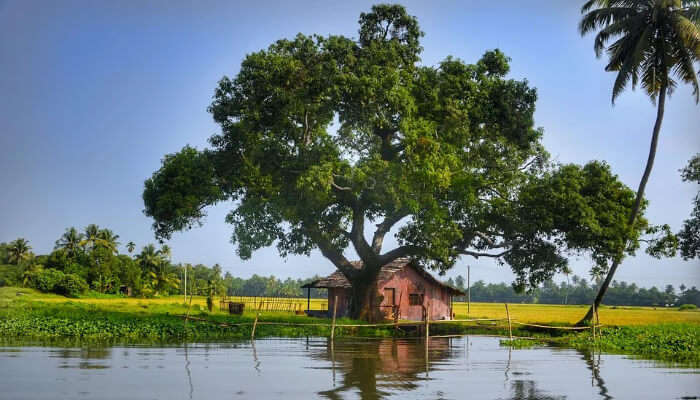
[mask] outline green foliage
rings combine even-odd
[[[696,259],[700,259],[700,191],[695,197],[693,203],[693,207],[690,218],[684,221],[682,228],[678,235],[680,242],[680,249],[681,255],[685,260]],[[687,166],[681,170],[682,180],[700,184],[700,154],[696,154],[689,162]]]
[[[17,266],[4,264],[0,264],[0,287],[5,286],[20,286],[22,281],[21,270]]]
[[[53,289],[55,293],[64,295],[70,297],[76,297],[83,293],[87,290],[88,286],[86,282],[81,278],[74,274],[65,274],[62,280],[58,282],[57,286]]]
[[[84,237],[82,233],[79,233],[77,229],[72,227],[66,229],[65,233],[57,240],[55,245],[55,249],[59,249],[64,250],[63,252],[67,257],[72,259],[78,256],[83,249],[81,243]]]
[[[496,258],[516,272],[518,288],[533,287],[565,268],[568,253],[591,253],[598,269],[605,269],[615,245],[625,242],[622,215],[628,215],[634,196],[604,164],[593,162],[583,167],[551,165],[541,142],[543,131],[534,127],[536,92],[527,82],[508,79],[509,59],[499,50],[488,51],[473,65],[448,56],[437,66],[419,65],[421,31],[416,20],[399,5],[380,5],[361,15],[358,41],[340,36],[303,36],[280,40],[245,57],[236,78],[222,77],[209,110],[222,131],[210,138],[211,148],[200,152],[186,145],[179,153],[164,156],[161,167],[144,183],[144,213],[152,218],[158,239],[200,223],[206,207],[227,199],[236,205],[225,220],[234,225],[233,241],[241,258],[249,259],[254,251],[275,244],[281,255],[307,254],[318,248],[361,292],[363,281],[372,277],[381,266],[400,257],[410,257],[435,270],[446,271],[462,256]],[[383,238],[393,227],[400,247],[383,252]],[[343,254],[352,246],[364,264],[354,269]],[[634,226],[629,253],[638,247],[636,240],[645,221]],[[364,237],[366,222],[377,225],[371,241]],[[544,206],[539,191],[550,195]],[[361,307],[362,295],[353,304]]]
[[[589,333],[568,336],[564,343],[570,346],[587,349],[594,348],[608,352],[628,354],[632,354],[655,359],[692,363],[696,364],[700,362],[700,327],[696,324],[663,324],[661,325],[606,327],[602,328],[594,346]]]
[[[682,305],[678,307],[679,311],[694,311],[698,309],[698,306],[694,304],[682,304]]]
[[[503,283],[486,283],[480,280],[471,285],[471,302],[505,303],[569,304],[591,305],[600,285],[574,275],[570,282],[562,282],[558,284],[552,281],[546,281],[540,286],[526,293],[519,293],[510,285]],[[647,288],[639,287],[634,283],[613,281],[608,289],[604,303],[608,306],[646,306],[663,307],[676,305],[684,302],[700,304],[700,293],[696,287],[688,288],[681,284],[680,294],[669,284],[664,290],[660,290],[656,287]],[[466,301],[466,297],[455,297],[455,301]],[[463,292],[466,288],[458,286]]]
[[[700,99],[698,80],[694,65],[700,60],[700,14],[697,0],[588,0],[581,9],[584,15],[578,28],[582,34],[598,30],[594,43],[595,52],[599,58],[605,49],[609,57],[605,70],[617,72],[612,95],[613,102],[631,81],[633,89],[639,82],[646,92],[654,99],[665,89],[673,90],[677,84],[672,76],[692,86],[696,102]]]
[[[144,202],[149,205],[148,210],[156,221],[169,221],[173,229],[182,229],[191,227],[193,221],[198,221],[205,216],[200,204],[213,204],[221,199],[222,195],[215,179],[213,163],[208,153],[198,151],[191,147],[187,146],[176,154],[166,155],[162,161],[164,168],[156,175],[146,181],[143,196]],[[165,228],[157,222],[153,224],[155,231],[164,236]]]
[[[77,297],[87,291],[88,287],[87,283],[81,278],[74,274],[64,274],[63,272],[53,269],[39,269],[41,270],[31,272],[29,276],[29,285],[45,293],[55,293],[71,297]]]
[[[31,252],[31,247],[26,239],[22,238],[19,238],[9,243],[7,250],[8,255],[7,257],[9,263],[17,265],[24,261],[29,260],[33,255]]]
[[[1,243],[0,244],[0,265],[9,263],[9,244],[3,242]]]

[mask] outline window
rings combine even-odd
[[[422,305],[423,303],[423,298],[422,294],[409,294],[409,305],[415,306],[416,305]]]

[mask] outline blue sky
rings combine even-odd
[[[217,128],[206,111],[218,80],[224,75],[235,76],[244,56],[297,33],[340,34],[356,38],[358,15],[371,7],[371,2],[280,1],[232,2],[117,1],[103,2],[51,2],[0,0],[0,242],[25,236],[38,254],[48,252],[66,227],[95,223],[114,230],[124,243],[134,241],[139,247],[154,240],[149,221],[142,213],[142,183],[159,166],[161,158],[187,144],[202,147]],[[604,61],[594,57],[591,37],[580,38],[576,28],[580,16],[577,1],[509,1],[429,2],[402,2],[425,30],[423,64],[434,65],[449,55],[474,63],[488,49],[499,48],[512,58],[510,77],[527,80],[539,90],[535,124],[545,129],[544,143],[556,161],[582,163],[595,159],[607,161],[626,184],[636,188],[646,159],[656,109],[642,92],[626,91],[612,107],[610,97],[614,74],[604,72]],[[650,202],[647,216],[655,223],[669,223],[676,231],[690,212],[692,199],[699,187],[681,182],[678,171],[700,147],[700,109],[694,102],[689,87],[679,87],[667,103],[657,159],[646,194]],[[175,235],[170,244],[175,262],[219,264],[236,275],[246,277],[254,274],[301,277],[332,272],[332,265],[319,254],[282,260],[273,249],[264,249],[245,262],[239,260],[229,240],[232,227],[223,221],[230,203],[211,208],[205,227]],[[658,261],[642,255],[626,260],[616,277],[645,286],[671,284],[700,285],[699,263],[672,259]],[[511,272],[488,261],[464,259],[447,276],[463,273],[467,264],[472,265],[472,279],[511,282]],[[575,272],[586,276],[591,263],[585,256],[570,259]]]

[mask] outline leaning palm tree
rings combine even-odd
[[[692,85],[696,104],[699,100],[700,90],[694,65],[700,60],[700,3],[696,0],[588,0],[583,6],[581,11],[584,15],[578,27],[582,36],[590,32],[598,31],[593,44],[596,56],[600,57],[605,49],[609,58],[605,70],[617,73],[612,92],[612,103],[630,84],[633,90],[639,84],[657,106],[657,111],[647,163],[637,191],[635,204],[628,217],[627,226],[631,230],[639,213],[646,185],[652,169],[656,153],[659,134],[663,118],[666,98],[675,88],[679,81]],[[599,306],[623,257],[626,248],[620,248],[594,300],[594,306]],[[593,316],[592,307],[581,322],[588,322]]]
[[[55,242],[55,249],[61,249],[65,251],[70,257],[74,257],[77,253],[81,246],[80,244],[83,238],[83,236],[76,228],[72,227],[71,228],[67,228],[63,235]]]
[[[10,242],[8,250],[8,261],[13,264],[17,265],[22,261],[28,259],[31,255],[31,247],[26,239],[22,238],[19,238],[11,242]]]

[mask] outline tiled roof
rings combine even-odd
[[[465,293],[441,282],[435,278],[422,267],[408,258],[399,258],[381,267],[377,280],[380,282],[388,280],[396,273],[404,269],[405,267],[410,266],[428,281],[436,285],[449,290],[454,295],[464,295]],[[302,286],[302,288],[351,288],[351,284],[340,271],[336,271],[328,276],[309,283]],[[353,267],[360,269],[363,265],[361,261],[352,262]]]

